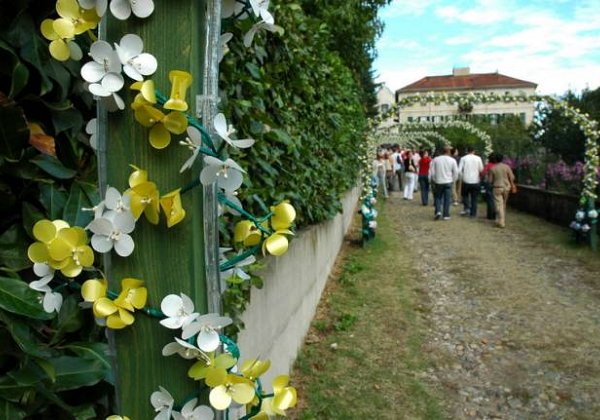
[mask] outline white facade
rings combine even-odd
[[[390,111],[395,102],[394,94],[387,86],[383,85],[377,92],[377,110],[379,115],[385,114]],[[391,125],[393,122],[393,116],[391,116],[384,121],[380,124],[383,126]]]
[[[454,119],[461,115],[457,104],[450,104],[443,102],[438,104],[432,103],[419,103],[399,108],[399,119],[400,123],[416,122],[420,121],[439,122],[445,120]],[[424,95],[430,92],[434,94],[451,93],[462,95],[467,95],[471,93],[494,94],[501,96],[507,95],[535,95],[535,84],[526,81],[523,86],[508,86],[504,87],[498,86],[487,88],[483,86],[478,89],[442,87],[437,86],[433,89],[406,89],[406,93],[402,88],[396,92],[398,103],[404,98],[413,96],[417,94]],[[512,102],[508,103],[499,101],[495,103],[472,104],[473,109],[465,114],[472,115],[485,115],[489,121],[493,123],[499,120],[502,116],[511,114],[519,117],[524,124],[529,125],[533,120],[535,109],[535,102]],[[472,76],[476,77],[481,75],[470,75],[467,68],[459,71],[454,70],[453,77]]]

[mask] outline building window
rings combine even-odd
[[[413,121],[413,117],[412,116],[408,116],[410,117],[407,117],[407,121],[410,123],[414,122]]]
[[[519,114],[520,119],[523,125],[527,124],[526,123],[526,113],[523,112]]]
[[[381,113],[386,113],[390,108],[389,104],[385,104],[381,105]]]

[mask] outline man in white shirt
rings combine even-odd
[[[467,155],[462,157],[458,166],[458,171],[462,181],[462,191],[464,208],[460,215],[468,215],[472,218],[477,217],[477,203],[480,190],[480,175],[483,170],[483,163],[480,157],[476,155],[473,147],[472,146],[467,149]]]
[[[456,160],[451,157],[451,149],[448,145],[443,148],[443,154],[433,159],[430,165],[429,174],[430,181],[433,185],[434,200],[435,208],[435,214],[434,219],[439,220],[442,214],[443,209],[443,220],[450,220],[449,208],[452,197],[452,185],[458,178],[458,169]]]

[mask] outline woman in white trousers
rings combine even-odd
[[[417,178],[417,170],[413,160],[413,156],[411,151],[407,151],[404,162],[405,174],[405,182],[403,196],[404,200],[412,200]]]

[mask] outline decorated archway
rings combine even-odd
[[[475,93],[463,94],[430,92],[422,95],[418,94],[402,98],[398,103],[393,105],[387,114],[379,116],[377,120],[373,122],[373,127],[378,127],[382,121],[388,120],[392,116],[398,115],[399,108],[408,107],[414,104],[426,105],[455,104],[463,114],[471,111],[474,104],[523,102],[544,103],[550,108],[557,110],[579,127],[585,136],[585,157],[583,187],[580,195],[579,206],[574,219],[570,226],[578,235],[587,237],[593,249],[597,249],[597,223],[598,213],[595,207],[597,182],[596,171],[600,162],[598,140],[600,134],[598,123],[590,118],[587,114],[552,96],[532,95],[513,95],[509,94],[499,95],[493,92],[489,93]],[[433,130],[448,123],[455,124],[469,130],[475,134],[479,131],[489,138],[488,134],[475,127],[467,121],[460,119],[451,121],[397,124],[389,125],[384,129],[389,130],[396,126],[402,130],[406,125],[418,129]],[[490,138],[486,151],[491,153],[492,147]]]

